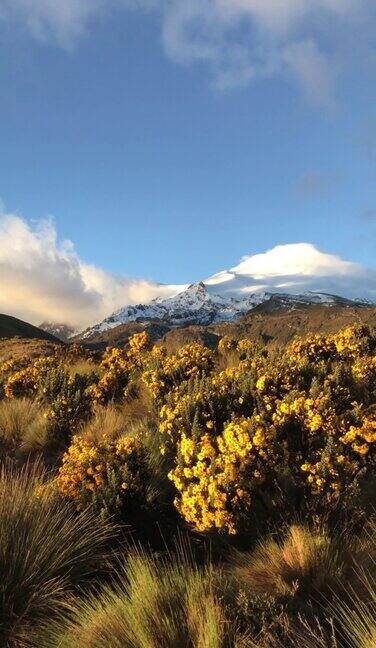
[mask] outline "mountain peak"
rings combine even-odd
[[[207,292],[206,286],[205,286],[204,282],[200,281],[201,282],[190,284],[186,290],[182,292],[187,292],[197,294],[206,294]]]

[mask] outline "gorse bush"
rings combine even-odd
[[[68,440],[72,432],[76,430],[80,422],[88,418],[91,412],[90,408],[91,404],[87,389],[90,385],[95,374],[76,374],[72,377],[65,369],[57,368],[50,371],[39,383],[39,398],[45,406],[45,416],[56,439]]]
[[[140,497],[144,491],[146,476],[145,460],[141,440],[135,436],[124,436],[114,440],[104,435],[99,443],[93,444],[80,436],[76,436],[62,460],[62,464],[57,479],[57,487],[62,495],[75,502],[79,510],[91,504],[97,510],[111,514],[121,511],[132,498]]]
[[[86,578],[103,569],[107,553],[106,544],[113,534],[111,527],[85,512],[77,516],[70,505],[57,497],[53,490],[46,488],[46,475],[38,465],[32,467],[27,465],[19,471],[12,467],[4,465],[0,471],[0,642],[2,646],[12,648],[27,646],[34,648],[39,644],[34,639],[34,630],[41,619],[52,617],[66,608],[69,597],[77,586],[81,586]]]
[[[143,471],[140,455],[136,462],[120,454],[113,442],[136,421],[147,421],[149,450],[159,448],[162,457],[159,474],[170,506],[174,505],[185,521],[201,532],[214,531],[229,534],[246,534],[277,518],[281,512],[308,516],[311,520],[363,511],[362,495],[375,469],[376,413],[376,337],[366,326],[348,328],[329,336],[312,335],[303,340],[296,339],[284,350],[268,351],[248,340],[221,339],[218,354],[195,342],[184,346],[169,355],[162,346],[152,346],[146,332],[131,337],[125,349],[108,348],[99,364],[74,350],[76,366],[83,365],[83,372],[72,374],[66,364],[68,360],[56,355],[15,366],[5,365],[4,393],[8,399],[33,393],[41,404],[52,437],[62,448],[75,432],[75,437],[65,456],[60,477],[70,473],[70,480],[84,496],[82,502],[92,503],[97,497],[104,502],[103,485],[112,485],[113,501],[120,502],[122,483],[128,493],[130,463],[132,474]],[[159,441],[150,442],[150,430],[158,427]],[[58,481],[63,495],[68,494],[65,478]],[[94,466],[85,464],[90,454],[98,460]],[[232,356],[230,366],[223,368],[224,358]],[[171,481],[171,489],[165,489],[166,478]]]
[[[213,353],[208,349],[197,343],[193,343],[182,346],[175,354],[167,355],[163,348],[155,347],[152,351],[146,364],[150,364],[150,368],[145,369],[142,375],[142,380],[150,389],[154,397],[158,400],[181,383],[194,377],[198,377],[207,374],[213,367]]]
[[[88,390],[90,396],[94,403],[98,403],[105,404],[112,400],[118,400],[126,395],[126,390],[130,380],[130,375],[141,366],[145,355],[150,347],[150,342],[149,337],[146,332],[134,335],[130,338],[126,349],[112,348],[108,348],[103,355],[100,367],[102,371],[102,375],[98,383],[91,386]]]
[[[313,516],[344,507],[351,508],[350,499],[358,494],[360,481],[371,474],[375,467],[376,413],[374,405],[374,376],[372,371],[359,371],[359,366],[373,366],[373,356],[358,354],[375,352],[375,341],[370,332],[363,328],[359,331],[351,328],[335,336],[293,343],[285,352],[270,358],[253,357],[219,373],[214,372],[201,382],[183,384],[168,395],[160,413],[160,432],[166,439],[164,445],[172,455],[175,465],[169,475],[177,490],[176,505],[185,518],[199,530],[222,529],[230,533],[246,530],[246,521],[253,506],[262,500],[269,516],[284,483],[288,483],[299,510]],[[319,359],[315,364],[309,363],[309,354],[313,348]]]

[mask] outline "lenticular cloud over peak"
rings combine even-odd
[[[258,276],[267,278],[284,275],[323,276],[334,274],[345,275],[350,275],[362,272],[362,268],[358,264],[342,260],[340,257],[322,252],[313,245],[308,243],[279,245],[264,253],[251,256],[245,256],[237,266],[231,268],[231,272],[239,274]]]
[[[376,301],[376,270],[369,270],[357,263],[344,260],[338,256],[322,252],[309,242],[293,244],[279,245],[263,253],[243,257],[238,265],[209,277],[205,282],[210,292],[231,295],[263,292],[261,291],[296,294],[313,291],[332,294],[350,298],[368,299],[372,302]]]

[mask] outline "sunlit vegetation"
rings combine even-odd
[[[287,348],[271,350],[247,339],[222,338],[214,351],[192,341],[169,354],[162,344],[153,345],[145,332],[132,336],[124,349],[110,348],[100,355],[78,346],[52,347],[43,355],[6,357],[0,364],[0,645],[11,647],[210,648],[285,647],[370,648],[376,641],[376,527],[374,510],[376,475],[376,333],[365,326],[352,326],[332,335],[314,335],[293,341]]]

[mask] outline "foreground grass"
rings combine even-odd
[[[185,562],[159,563],[144,554],[137,553],[129,555],[114,585],[104,588],[99,596],[92,595],[71,609],[71,620],[67,623],[54,623],[47,629],[42,644],[47,648],[73,648],[78,645],[83,648],[186,648],[228,648],[244,645],[243,640],[226,618],[225,609],[217,592],[214,574],[210,568],[200,571]]]
[[[198,568],[193,559],[179,553],[158,559],[142,551],[130,552],[118,570],[115,580],[87,597],[72,599],[68,608],[57,619],[43,623],[38,639],[40,648],[199,648],[347,648],[372,648],[375,644],[376,597],[375,578],[355,559],[366,560],[366,555],[355,550],[362,545],[355,540],[344,547],[331,540],[325,532],[313,533],[303,527],[294,526],[288,529],[282,541],[265,540],[254,551],[239,555],[222,567],[208,565]],[[354,560],[349,559],[351,549],[354,553]]]
[[[113,532],[109,524],[96,520],[88,511],[77,515],[68,504],[59,499],[45,487],[46,476],[40,466],[27,466],[19,472],[10,466],[3,466],[0,471],[0,646],[21,648],[38,645],[32,637],[38,621],[49,618],[66,609],[70,596],[78,584],[82,584],[87,577],[101,570],[107,555],[106,545]]]

